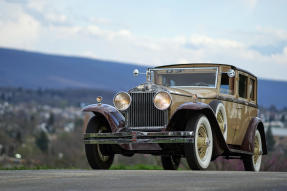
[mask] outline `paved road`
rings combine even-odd
[[[147,190],[156,191],[163,190],[165,191],[170,190],[174,191],[181,190],[230,190],[235,191],[240,190],[265,191],[263,190],[282,191],[287,191],[287,173],[267,172],[254,173],[252,172],[238,172],[206,171],[202,172],[182,171],[132,171],[124,170],[104,171],[82,170],[22,170],[18,171],[0,171],[0,191],[53,191],[57,190],[80,191],[86,190],[93,191],[130,191],[143,191]]]

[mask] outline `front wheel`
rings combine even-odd
[[[196,115],[188,121],[186,128],[186,131],[193,131],[194,133],[194,142],[192,143],[185,144],[184,147],[186,159],[189,166],[192,170],[202,170],[207,169],[209,165],[211,160],[213,149],[213,139],[211,127],[208,119],[205,115],[201,114],[200,115]]]
[[[109,150],[109,145],[93,144],[85,144],[85,151],[88,162],[92,169],[109,169],[111,166],[113,162],[114,158],[114,154],[103,154],[107,152],[103,152]],[[87,126],[86,133],[99,133],[108,132],[108,125],[104,123],[101,119],[94,116],[89,121]]]
[[[161,160],[162,164],[164,170],[177,170],[179,166],[181,158],[180,156],[174,155],[170,155],[166,156],[161,156]]]
[[[254,151],[252,156],[245,156],[242,158],[245,170],[248,171],[253,171],[257,172],[260,171],[261,164],[262,158],[262,143],[260,131],[256,130],[254,140]]]

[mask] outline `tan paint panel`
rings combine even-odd
[[[255,104],[257,103],[257,99],[254,102],[249,99],[242,99],[238,98],[238,87],[239,73],[236,69],[236,75],[234,81],[234,95],[227,95],[219,93],[221,80],[221,72],[226,72],[232,67],[225,65],[218,65],[219,68],[217,84],[216,88],[197,88],[191,87],[171,88],[167,88],[173,92],[171,95],[172,97],[172,104],[169,110],[169,119],[180,105],[192,101],[192,95],[195,94],[199,97],[198,102],[202,102],[208,104],[213,100],[217,100],[218,96],[229,99],[230,101],[221,100],[224,105],[227,115],[227,126],[228,130],[227,139],[227,144],[237,145],[241,145],[247,130],[249,123],[252,118],[257,116],[258,110],[257,108],[234,102],[239,100]],[[182,65],[172,66],[175,68],[198,67],[202,66],[207,67],[210,66],[205,64],[202,65],[199,64],[195,65]],[[255,98],[257,98],[257,78],[240,71],[240,72],[255,80]],[[213,67],[216,65],[209,65]]]

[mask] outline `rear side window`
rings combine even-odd
[[[234,94],[234,78],[229,78],[227,74],[228,73],[222,73],[221,79],[220,92],[220,93],[232,95]]]
[[[247,78],[248,80],[247,76],[240,74],[239,75],[239,84],[238,88],[239,87],[238,91],[239,93],[239,97],[244,98],[246,99],[247,97]]]
[[[250,98],[253,102],[255,99],[255,80],[254,79],[250,79],[249,84],[249,90]]]

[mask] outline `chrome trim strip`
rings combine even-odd
[[[194,135],[193,131],[177,131],[155,132],[142,132],[133,131],[129,132],[107,133],[91,133],[83,134],[84,138],[83,140],[85,144],[115,144],[136,143],[189,143],[194,141]]]
[[[84,143],[87,144],[148,144],[146,143],[152,144],[156,144],[163,143],[167,144],[176,143],[192,143],[194,142],[194,138],[156,138],[154,139],[139,139],[135,140],[131,139],[107,139],[89,140],[84,140]]]
[[[144,136],[157,137],[163,137],[161,136],[168,137],[172,137],[176,136],[187,137],[193,136],[193,131],[174,131],[156,132],[144,132],[133,131],[129,132],[125,132],[109,133],[87,133],[83,134],[84,138],[89,138],[106,137],[129,137],[134,136],[135,133],[137,136],[138,137]]]
[[[129,126],[128,128],[132,130],[133,129],[137,130],[138,129],[151,129],[149,130],[156,129],[164,129],[167,127],[165,126],[143,126],[137,127]]]
[[[215,97],[219,100],[227,101],[236,103],[252,107],[257,108],[258,108],[258,105],[247,101],[248,100],[241,100],[237,98],[233,97],[235,98],[220,96]]]

